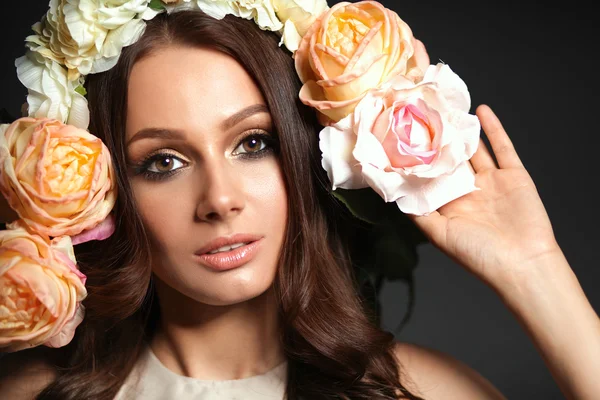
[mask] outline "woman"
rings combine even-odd
[[[249,393],[252,388],[279,398],[385,398],[503,398],[499,392],[475,372],[445,356],[414,346],[398,343],[371,323],[354,290],[347,252],[347,223],[343,211],[328,193],[329,184],[321,167],[314,111],[296,100],[300,86],[291,57],[278,47],[278,37],[260,30],[253,22],[229,16],[219,21],[196,11],[155,16],[137,42],[124,49],[117,65],[105,72],[88,76],[85,86],[91,112],[90,130],[101,138],[112,154],[119,195],[115,206],[116,230],[108,239],[77,245],[77,261],[87,280],[86,316],[68,347],[32,358],[14,352],[3,359],[4,365],[19,365],[19,371],[2,378],[0,391],[8,397],[71,398],[102,399],[135,397],[136,389],[141,398],[196,398],[209,388],[205,398],[230,398],[242,391],[242,398],[269,398]],[[500,124],[488,107],[480,106],[477,112],[498,161],[497,165],[481,142],[470,162],[481,190],[462,196],[429,215],[412,218],[435,245],[493,288],[523,323],[567,398],[588,399],[600,391],[592,379],[599,370],[598,359],[590,356],[600,348],[599,322],[556,242],[544,208],[531,181]],[[576,344],[563,326],[571,326],[580,336]]]

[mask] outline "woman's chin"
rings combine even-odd
[[[212,306],[230,306],[254,300],[266,294],[272,286],[272,282],[247,281],[226,283],[220,282],[215,284],[201,289],[193,289],[189,291],[185,290],[187,296],[199,303]]]

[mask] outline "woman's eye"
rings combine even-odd
[[[246,138],[242,140],[242,141],[234,151],[234,154],[241,154],[256,153],[261,151],[268,147],[267,139],[257,135],[253,135]]]
[[[147,170],[152,173],[165,173],[173,171],[180,168],[184,166],[184,164],[181,160],[174,156],[165,154],[156,156],[149,164]]]

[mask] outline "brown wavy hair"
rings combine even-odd
[[[139,60],[167,46],[209,47],[230,55],[244,67],[262,92],[272,116],[279,144],[278,156],[287,187],[289,212],[286,234],[274,287],[282,320],[281,338],[288,361],[287,399],[417,399],[400,382],[401,371],[394,355],[394,336],[378,327],[360,295],[349,259],[347,239],[343,233],[352,231],[352,219],[329,192],[329,183],[320,163],[318,140],[319,127],[313,111],[298,101],[300,84],[290,53],[279,46],[277,34],[260,30],[254,22],[230,16],[218,21],[198,11],[182,11],[170,15],[162,14],[149,21],[144,34],[138,42],[124,49],[117,65],[106,72],[89,76],[86,85],[91,116],[90,130],[104,141],[113,156],[119,195],[114,211],[117,222],[116,233],[108,240],[78,245],[76,250],[81,269],[88,277],[88,296],[85,301],[86,317],[72,342],[60,351],[64,355],[57,378],[36,397],[45,400],[108,400],[114,398],[152,335],[160,316],[153,295],[151,265],[148,240],[136,208],[126,173],[125,130],[128,79],[133,66]]]

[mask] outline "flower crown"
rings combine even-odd
[[[0,349],[8,352],[41,345],[60,347],[70,342],[85,312],[81,303],[86,296],[85,277],[78,269],[72,245],[92,240],[104,240],[115,231],[111,213],[117,194],[110,154],[101,140],[88,132],[89,114],[84,85],[86,75],[107,71],[116,64],[123,48],[136,42],[144,32],[146,22],[160,13],[196,9],[221,20],[226,14],[254,20],[261,29],[276,32],[292,55],[302,86],[299,96],[303,103],[316,109],[322,128],[319,138],[322,162],[336,194],[359,218],[373,222],[381,206],[367,200],[375,194],[380,202],[395,203],[402,213],[425,215],[454,199],[477,189],[468,162],[478,145],[480,128],[478,119],[469,113],[470,97],[466,85],[446,64],[431,65],[423,45],[413,37],[411,29],[397,14],[374,1],[344,2],[330,7],[322,0],[50,0],[49,10],[25,40],[28,51],[15,62],[19,79],[28,90],[24,117],[0,128],[0,190],[20,218],[0,233]]]

